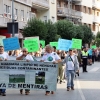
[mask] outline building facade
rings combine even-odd
[[[14,0],[14,21],[19,23],[19,30],[23,29],[23,28],[27,23],[28,20],[33,17],[33,18],[37,17],[36,18],[43,20],[41,21],[46,21],[50,20],[54,23],[58,20],[62,19],[66,19],[71,21],[75,24],[80,24],[80,23],[88,25],[92,30],[94,33],[95,35],[99,30],[100,32],[100,0]],[[7,33],[7,22],[11,22],[12,20],[12,0],[0,0],[0,35],[5,35],[7,37],[11,37],[11,35]]]
[[[92,30],[95,35],[99,30],[100,32],[100,0],[57,0],[57,18],[58,20],[63,19],[67,19],[71,21],[75,24],[77,24],[81,23],[89,26]]]

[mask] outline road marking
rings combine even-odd
[[[94,68],[89,71],[90,72],[95,72],[100,69],[100,67],[96,67]]]
[[[81,88],[78,78],[77,81],[78,90],[80,94],[82,100],[86,100],[86,99],[81,89]]]

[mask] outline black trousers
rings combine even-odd
[[[83,66],[83,72],[87,71],[87,65],[85,64],[83,64],[82,68]]]

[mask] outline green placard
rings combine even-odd
[[[94,45],[90,48],[95,49],[97,48],[96,45]]]
[[[33,38],[35,39],[30,39],[24,40],[24,47],[28,49],[28,52],[34,52],[39,51],[39,44],[38,46],[39,43],[38,38]]]
[[[40,44],[42,44],[43,49],[45,46],[45,41],[44,40],[40,40]]]
[[[72,42],[72,48],[75,49],[81,49],[82,45],[82,40],[80,39],[74,39],[73,37]]]
[[[51,47],[52,46],[55,46],[57,49],[58,45],[58,42],[50,42]]]

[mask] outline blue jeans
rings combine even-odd
[[[5,93],[6,89],[0,89],[1,94],[2,93]]]
[[[74,81],[75,71],[73,70],[67,70],[67,74],[66,72],[67,76],[67,88],[70,87],[74,87]]]

